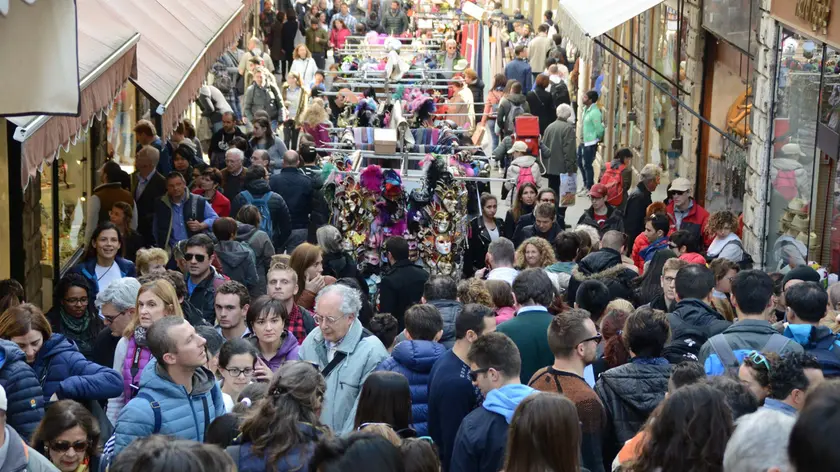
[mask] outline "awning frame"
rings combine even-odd
[[[80,93],[96,80],[106,71],[124,56],[129,49],[136,46],[139,41],[141,36],[138,32],[134,35],[112,54],[107,60],[100,64],[80,81],[79,86]],[[55,115],[40,115],[24,126],[17,126],[13,135],[14,139],[20,142],[23,142],[36,132]]]

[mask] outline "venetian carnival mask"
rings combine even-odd
[[[417,240],[415,235],[407,232],[403,237],[407,241],[409,250],[409,258],[411,261],[415,261],[419,258],[419,253]]]
[[[449,231],[451,226],[451,218],[450,214],[444,211],[437,210],[433,217],[433,226],[436,232],[443,233]]]
[[[438,235],[435,241],[435,248],[439,254],[445,256],[450,254],[452,249],[452,242],[449,236],[444,234],[440,234],[442,235]]]
[[[378,251],[370,250],[365,252],[364,257],[364,262],[371,265],[378,266],[380,265],[381,261],[380,255]]]
[[[442,260],[438,261],[437,267],[439,274],[448,276],[452,275],[454,269],[454,265],[451,261],[447,259]]]

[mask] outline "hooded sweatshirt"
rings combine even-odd
[[[469,414],[462,422],[455,439],[449,471],[465,472],[496,472],[503,467],[509,425],[516,407],[529,395],[538,391],[526,385],[518,384],[509,384],[488,393],[482,406]]]
[[[816,357],[821,367],[826,378],[835,378],[840,376],[840,340],[838,340],[838,335],[834,334],[828,326],[814,326],[806,324],[790,324],[785,328],[784,335],[802,345],[805,353]]]
[[[530,155],[524,155],[516,158],[512,161],[508,170],[507,181],[504,185],[510,190],[516,187],[521,170],[524,169],[530,168],[533,178],[537,188],[542,188],[545,182],[543,177],[541,168],[535,157]]]
[[[277,371],[282,364],[291,360],[298,360],[299,344],[295,336],[291,335],[288,331],[284,331],[283,336],[283,340],[275,355],[271,358],[267,359],[260,353],[259,357],[271,370],[273,372]],[[259,351],[258,339],[255,336],[249,339],[253,345]]]
[[[248,244],[237,241],[222,241],[215,245],[215,254],[221,263],[223,273],[229,278],[243,283],[252,295],[256,295],[259,282],[256,269],[256,259],[254,253]]]

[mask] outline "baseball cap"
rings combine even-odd
[[[685,192],[691,190],[692,186],[691,182],[685,178],[677,178],[671,183],[670,190],[672,191]]]
[[[528,147],[524,142],[520,141],[516,141],[512,146],[508,152],[508,154],[511,154],[515,152],[526,152],[528,151]]]
[[[589,192],[590,197],[599,198],[604,198],[607,194],[607,189],[605,185],[598,183],[600,184],[594,184],[591,188]]]

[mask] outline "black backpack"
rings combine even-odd
[[[671,339],[662,351],[662,357],[666,358],[671,364],[676,364],[688,360],[699,361],[699,353],[702,346],[709,338],[708,330],[687,323],[674,313],[668,313],[668,319],[672,335]]]
[[[571,102],[569,91],[567,86],[565,82],[561,80],[560,82],[556,84],[552,83],[551,86],[550,92],[555,109],[561,104],[570,104]]]

